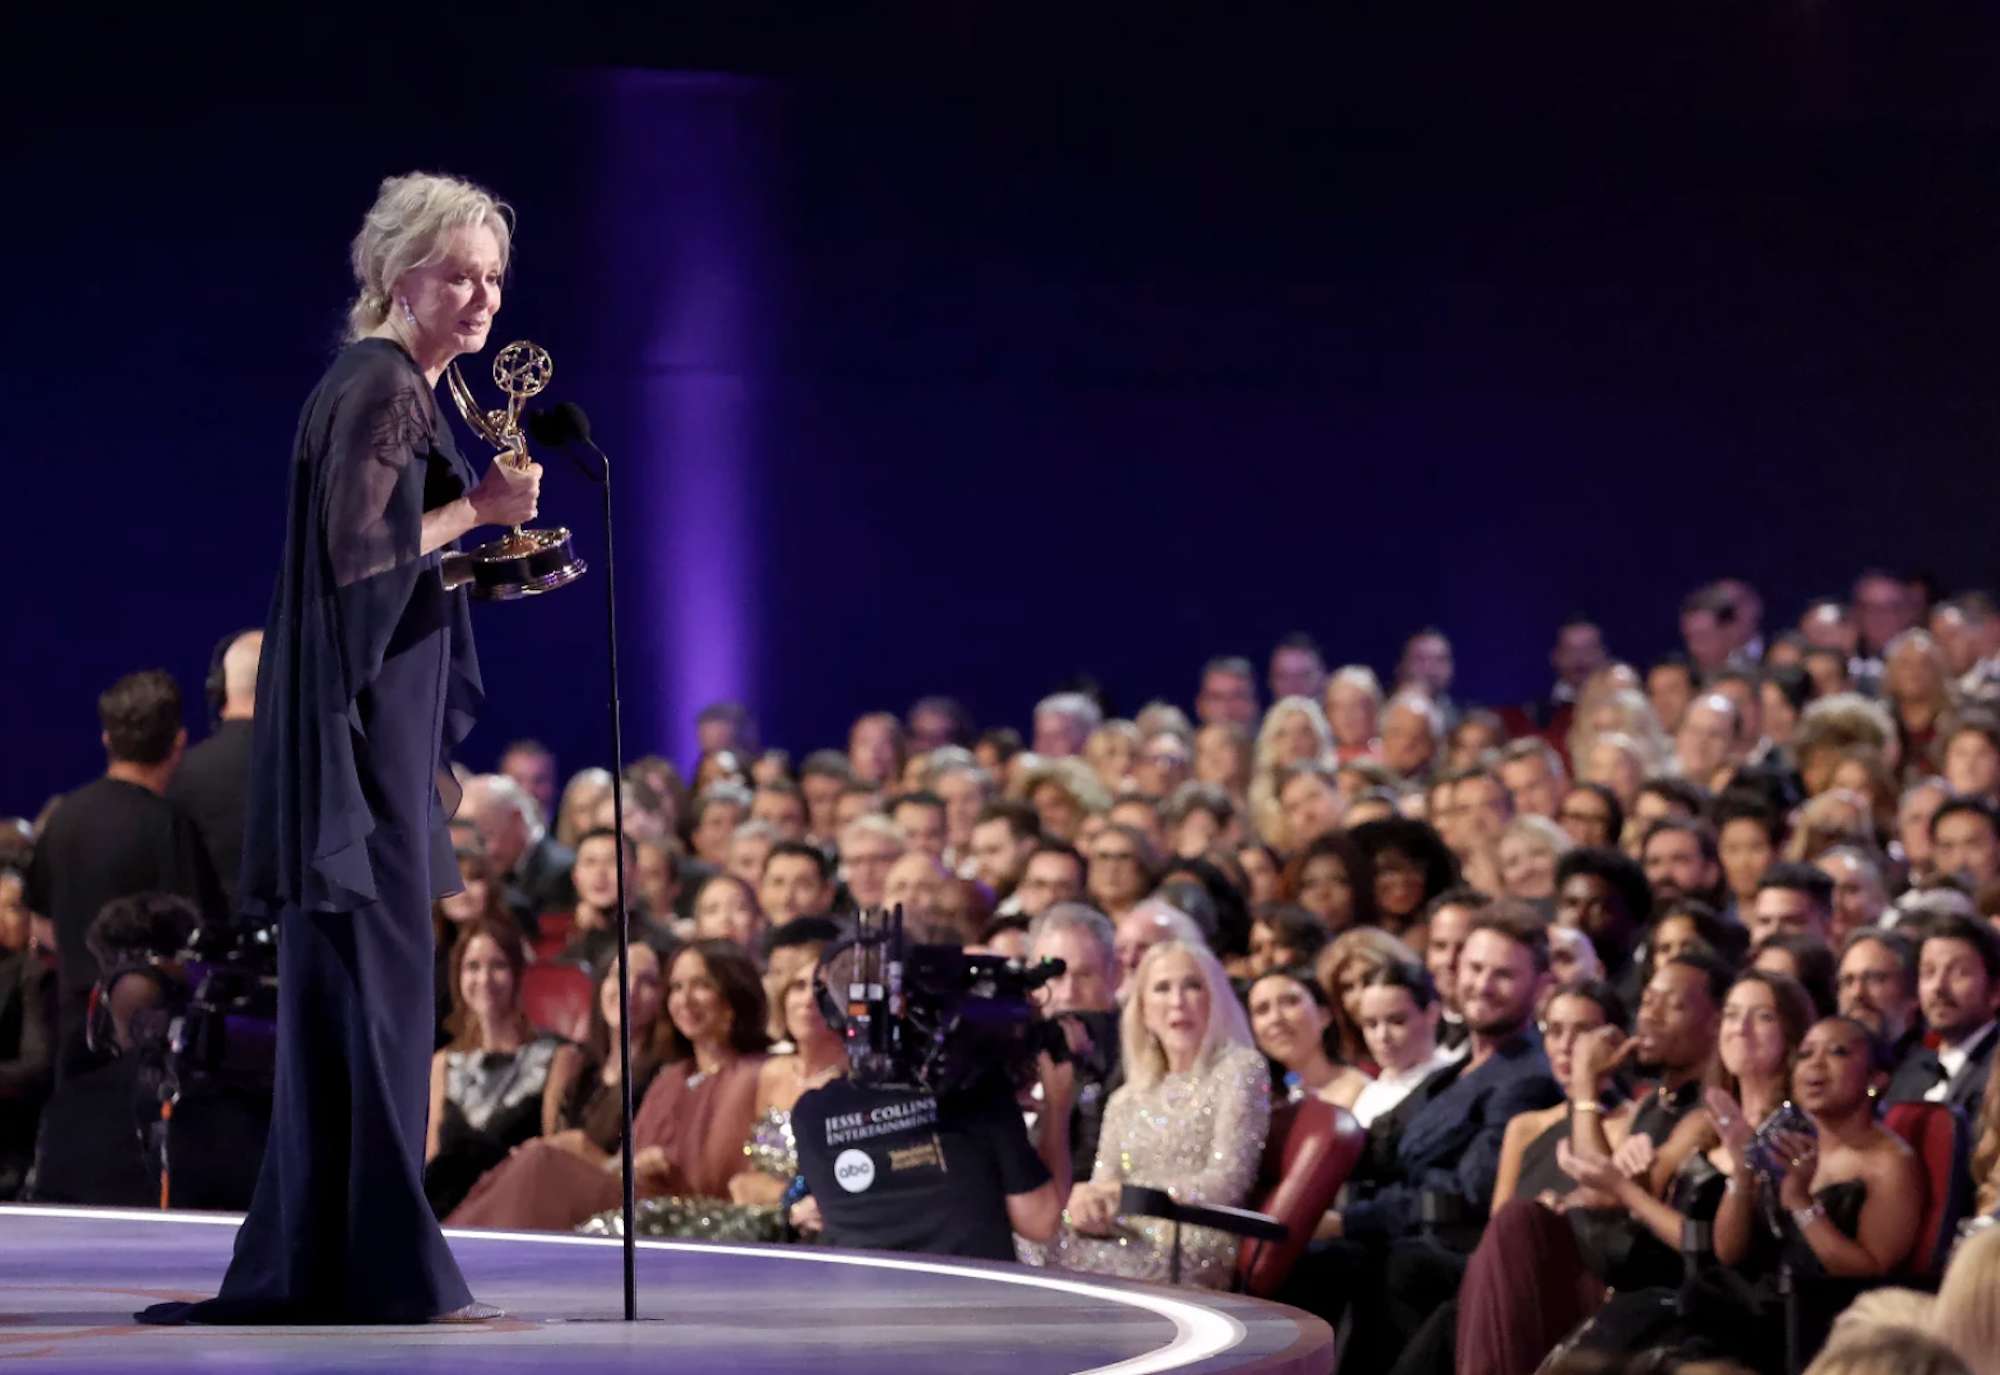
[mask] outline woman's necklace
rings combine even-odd
[[[844,1064],[838,1059],[818,1070],[808,1074],[802,1057],[800,1068],[800,1086],[802,1090],[822,1086],[838,1075]]]

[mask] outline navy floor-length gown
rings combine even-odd
[[[292,466],[287,537],[260,665],[243,881],[246,911],[276,914],[279,930],[278,1061],[273,1119],[259,1179],[218,1298],[195,1305],[162,1305],[139,1316],[145,1321],[220,1323],[389,1323],[426,1321],[472,1301],[423,1191],[424,1145],[434,1027],[431,900],[461,887],[446,825],[457,796],[442,760],[467,731],[482,699],[464,592],[444,589],[438,552],[420,554],[422,515],[468,491],[474,477],[455,448],[431,387],[406,352],[389,340],[365,339],[343,350],[304,407]]]

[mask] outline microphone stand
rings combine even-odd
[[[624,840],[622,713],[620,700],[613,544],[613,508],[609,458],[585,433],[573,435],[559,445],[582,472],[602,489],[611,747],[611,780],[615,830],[619,838],[620,862],[617,869],[617,967],[619,991],[619,1030],[618,1041],[622,1122],[621,1151],[623,1190],[622,1247],[624,1321],[637,1321],[636,1268],[636,1190],[633,1133],[632,1043],[630,1030],[629,915]],[[595,472],[570,447],[578,440],[600,459]]]

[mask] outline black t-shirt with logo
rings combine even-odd
[[[803,1095],[793,1109],[792,1122],[803,1176],[819,1206],[828,1243],[850,1248],[927,1253],[1005,1261],[1015,1259],[1005,1199],[1039,1189],[1052,1177],[1032,1147],[1020,1110],[1003,1084],[940,1098],[925,1093],[861,1087],[840,1079]]]

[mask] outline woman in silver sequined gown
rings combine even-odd
[[[1022,1253],[1032,1263],[1154,1282],[1168,1280],[1173,1228],[1164,1222],[1117,1215],[1119,1195],[1126,1182],[1165,1190],[1182,1203],[1242,1206],[1255,1182],[1269,1127],[1269,1071],[1220,963],[1205,949],[1170,941],[1150,950],[1140,965],[1120,1023],[1126,1080],[1108,1103],[1092,1179],[1075,1187],[1058,1237],[1040,1254]],[[1182,1228],[1182,1282],[1203,1287],[1226,1287],[1232,1272],[1237,1240],[1225,1234],[1202,1228]]]

